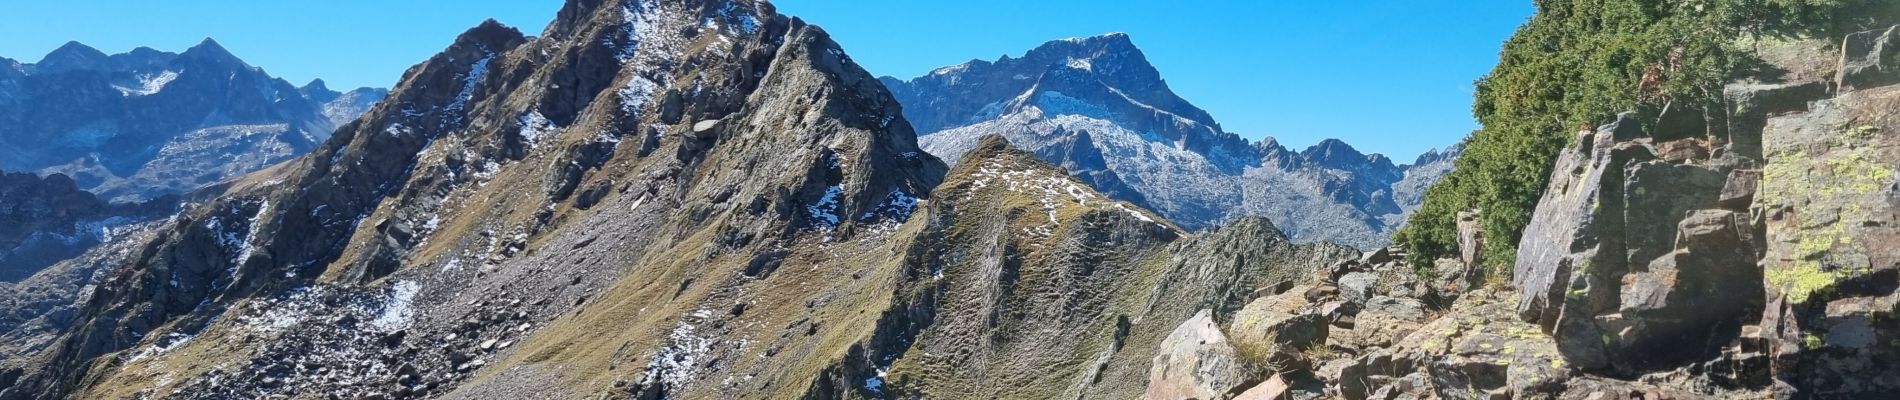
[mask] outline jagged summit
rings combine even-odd
[[[467,31],[443,52],[410,69],[386,99],[306,156],[234,183],[224,194],[183,215],[148,244],[154,256],[130,260],[38,364],[1,396],[126,397],[151,383],[145,369],[208,353],[235,364],[192,363],[155,389],[178,396],[262,397],[291,390],[345,396],[397,392],[504,397],[525,385],[560,398],[614,387],[648,396],[692,389],[798,397],[823,377],[791,364],[840,365],[872,333],[837,320],[765,357],[763,345],[715,349],[733,355],[716,368],[749,370],[761,379],[740,387],[705,376],[714,365],[676,359],[676,354],[705,353],[697,338],[772,338],[790,319],[762,324],[700,325],[699,310],[753,301],[770,318],[797,318],[790,306],[837,316],[890,305],[844,293],[891,293],[888,280],[850,278],[895,267],[892,255],[912,234],[899,234],[945,176],[946,165],[921,150],[895,99],[819,28],[778,14],[759,1],[572,1],[545,37],[531,38],[491,21]],[[377,370],[351,383],[308,373],[221,369],[220,365],[279,364],[291,357],[300,365],[365,366]],[[503,371],[549,364],[500,357],[513,349],[537,349],[571,370],[550,376],[468,374],[486,364]],[[457,322],[470,311],[506,315],[507,323],[475,327]],[[647,365],[645,377],[603,373],[627,361]],[[258,312],[289,313],[283,329],[258,324]],[[776,301],[759,296],[804,296],[827,295],[826,302]],[[364,310],[310,306],[338,301],[376,305]],[[111,367],[94,370],[86,361],[102,356],[120,360]],[[597,350],[642,342],[637,354]],[[399,330],[405,346],[380,345]],[[415,376],[398,375],[399,363],[418,369]],[[252,334],[257,340],[211,340]],[[505,335],[508,345],[483,341]],[[339,330],[334,316],[352,320]]]
[[[1366,168],[1382,170],[1392,170],[1396,168],[1389,158],[1381,154],[1369,154],[1363,153],[1341,140],[1328,138],[1301,152],[1301,156],[1307,160],[1327,167],[1352,170]]]
[[[1145,115],[1128,122],[1150,125],[1159,133],[1185,141],[1188,135],[1220,136],[1222,132],[1209,115],[1173,94],[1159,74],[1127,34],[1110,34],[1088,38],[1050,41],[1016,58],[1004,57],[995,61],[976,60],[961,65],[939,69],[928,75],[905,81],[887,77],[882,79],[902,101],[916,105],[912,118],[921,132],[933,132],[978,122],[1020,109],[1027,103],[1078,96],[1123,97],[1124,105],[1105,105],[1113,109],[1142,109]],[[981,84],[980,93],[972,93],[974,99],[950,99],[932,95],[948,87],[973,87]],[[1183,118],[1198,125],[1177,127],[1163,123],[1175,117]]]
[[[998,134],[1117,198],[1152,208],[1191,229],[1204,229],[1245,215],[1270,217],[1299,240],[1330,240],[1369,248],[1383,246],[1400,218],[1416,204],[1410,192],[1433,183],[1445,168],[1398,166],[1382,155],[1366,155],[1339,140],[1324,141],[1300,153],[1286,148],[1272,137],[1255,143],[1223,130],[1209,114],[1175,94],[1128,34],[1051,41],[1014,58],[972,62],[945,68],[911,80],[881,79],[906,106],[905,114],[919,129],[925,149],[955,163],[985,135]]]
[[[500,46],[527,38],[519,29],[492,18],[490,18],[465,31],[456,38],[455,43],[460,44],[479,44]]]
[[[348,121],[362,111],[355,105],[380,99],[375,92],[364,92],[346,104],[327,104],[336,98],[325,94],[314,97],[234,56],[213,40],[208,39],[181,54],[141,47],[126,53],[107,55],[77,42],[59,48],[37,64],[0,66],[0,94],[0,140],[0,166],[13,170],[67,174],[87,189],[114,201],[141,201],[209,186],[305,152],[329,135],[339,121]]]

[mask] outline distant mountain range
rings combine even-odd
[[[881,78],[900,102],[926,150],[953,163],[988,134],[998,134],[1114,197],[1147,206],[1189,229],[1210,228],[1243,216],[1267,216],[1294,238],[1304,241],[1329,241],[1367,248],[1387,245],[1390,234],[1419,203],[1420,193],[1446,173],[1461,150],[1430,151],[1409,164],[1399,165],[1383,155],[1362,153],[1340,140],[1328,140],[1301,151],[1292,151],[1271,138],[1256,143],[1224,130],[1208,113],[1175,94],[1128,35],[1116,33],[1096,37],[1051,41],[1015,59],[1007,56],[995,61],[976,60],[908,80]]]
[[[0,170],[67,174],[80,187],[115,202],[139,201],[188,191],[219,182],[307,153],[338,127],[354,119],[387,94],[386,90],[365,88],[342,93],[328,89],[320,80],[299,88],[243,61],[210,39],[179,54],[144,48],[113,56],[74,41],[60,47],[35,64],[0,58]]]

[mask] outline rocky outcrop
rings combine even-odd
[[[903,104],[908,118],[918,122],[924,148],[954,163],[987,135],[999,134],[1118,199],[1152,208],[1191,230],[1205,229],[1242,217],[1267,217],[1298,241],[1327,241],[1369,248],[1386,246],[1390,234],[1420,202],[1423,191],[1448,171],[1459,150],[1426,153],[1411,165],[1399,165],[1382,155],[1365,154],[1338,140],[1327,140],[1301,151],[1286,148],[1271,138],[1255,143],[1222,130],[1210,115],[1174,94],[1128,35],[1112,35],[1055,41],[1027,52],[1023,57],[973,61],[909,80],[883,79]]]
[[[1303,272],[1310,277],[1255,293],[1260,296],[1223,320],[1207,321],[1198,316],[1180,326],[1160,349],[1147,398],[1243,399],[1275,392],[1274,398],[1395,398],[1425,395],[1436,391],[1449,398],[1468,398],[1469,382],[1475,372],[1496,373],[1496,393],[1511,393],[1504,383],[1511,360],[1539,357],[1538,353],[1517,354],[1516,349],[1494,351],[1491,346],[1517,346],[1494,337],[1487,344],[1466,343],[1462,354],[1445,344],[1488,329],[1470,313],[1480,304],[1494,304],[1488,291],[1467,297],[1464,292],[1440,292],[1405,265],[1404,255],[1381,249],[1358,258]],[[1162,375],[1188,366],[1205,366],[1201,375]],[[1201,345],[1185,345],[1186,339],[1201,339]],[[1512,328],[1512,332],[1537,332],[1531,328]],[[1207,324],[1219,324],[1218,330],[1209,331]],[[1341,292],[1364,291],[1350,297]],[[1447,299],[1461,299],[1456,307]]]
[[[1668,373],[1699,382],[1686,392],[1703,394],[1768,393],[1781,398],[1844,398],[1872,396],[1899,387],[1885,361],[1897,355],[1891,347],[1875,345],[1890,330],[1887,305],[1896,298],[1896,261],[1883,258],[1885,243],[1892,242],[1894,164],[1886,132],[1900,128],[1886,122],[1900,92],[1887,72],[1893,68],[1892,28],[1849,35],[1839,49],[1844,53],[1833,71],[1816,70],[1808,63],[1790,62],[1779,79],[1736,82],[1725,90],[1730,111],[1724,131],[1705,137],[1699,132],[1665,132],[1674,126],[1660,121],[1651,128],[1627,116],[1594,132],[1581,132],[1578,143],[1560,156],[1551,182],[1521,245],[1513,284],[1521,291],[1517,313],[1552,336],[1557,350],[1570,365],[1604,376],[1651,379]],[[1825,47],[1793,42],[1763,49],[1764,60],[1794,61]]]
[[[1722,210],[1717,203],[1736,161],[1717,160],[1678,162],[1662,159],[1638,120],[1626,116],[1615,123],[1579,137],[1577,145],[1560,156],[1550,186],[1525,233],[1514,273],[1516,287],[1523,292],[1518,309],[1523,319],[1537,323],[1556,338],[1566,357],[1579,367],[1632,375],[1705,356],[1727,340],[1720,332],[1735,332],[1744,316],[1761,306],[1759,291],[1749,293],[1760,275],[1756,260],[1743,245],[1752,242],[1753,230],[1738,210]],[[1709,327],[1730,324],[1726,330]]]
[[[1248,399],[1254,398],[1427,399],[1758,398],[1768,391],[1734,384],[1750,367],[1765,372],[1765,359],[1738,356],[1677,371],[1648,375],[1639,380],[1619,380],[1570,363],[1561,346],[1565,345],[1535,324],[1516,318],[1517,293],[1502,285],[1470,289],[1450,288],[1418,275],[1400,252],[1381,250],[1310,272],[1316,278],[1277,294],[1266,294],[1225,320],[1212,320],[1219,330],[1209,330],[1205,318],[1197,317],[1181,325],[1159,349],[1148,398]],[[1363,301],[1346,297],[1347,276],[1365,280]],[[1697,237],[1709,232],[1697,224]],[[1272,392],[1274,397],[1251,397]]]
[[[190,191],[252,172],[313,150],[341,124],[354,119],[383,96],[381,90],[361,89],[344,95],[316,85],[302,90],[245,63],[209,39],[180,54],[143,48],[111,56],[76,42],[67,44],[33,65],[5,61],[0,73],[0,169],[66,174],[82,187],[113,201],[141,201]]]
[[[1766,159],[1753,201],[1765,234],[1758,249],[1764,250],[1767,305],[1758,328],[1744,335],[1772,357],[1778,385],[1787,392],[1816,397],[1854,397],[1900,390],[1890,360],[1900,359],[1900,350],[1891,345],[1899,326],[1894,323],[1893,307],[1880,305],[1900,300],[1900,260],[1893,257],[1897,233],[1895,164],[1900,159],[1892,133],[1900,130],[1891,117],[1900,100],[1900,86],[1883,75],[1900,67],[1889,43],[1893,29],[1851,34],[1843,46],[1845,54],[1837,95],[1811,103],[1806,110],[1775,115],[1766,120],[1761,138]]]
[[[71,178],[56,174],[42,177],[27,173],[0,173],[0,282],[18,282],[53,264],[77,255],[98,244],[119,238],[132,225],[158,218],[173,211],[177,198],[154,201],[146,204],[110,204],[79,188]]]
[[[1162,341],[1161,349],[1153,363],[1144,398],[1151,399],[1213,399],[1226,397],[1240,387],[1253,374],[1248,372],[1234,347],[1228,342],[1208,311],[1204,310],[1180,326]]]

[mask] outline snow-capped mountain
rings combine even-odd
[[[338,92],[330,89],[322,79],[316,79],[298,90],[306,97],[322,105],[322,114],[335,126],[340,127],[358,118],[388,95],[388,89],[366,87],[354,89],[347,92]]]
[[[926,150],[953,163],[987,134],[998,134],[1117,198],[1149,206],[1189,229],[1209,228],[1241,216],[1266,216],[1298,240],[1335,242],[1364,247],[1383,246],[1406,214],[1418,204],[1419,192],[1442,176],[1459,151],[1431,152],[1410,165],[1398,165],[1380,154],[1363,154],[1340,140],[1328,140],[1301,151],[1292,151],[1271,138],[1256,143],[1224,130],[1209,114],[1175,94],[1127,34],[1051,41],[1017,58],[1007,56],[995,61],[974,60],[906,81],[888,77],[881,79],[902,103]]]
[[[384,95],[378,88],[336,94],[318,83],[301,89],[246,63],[209,38],[181,54],[141,48],[113,56],[73,41],[30,64],[0,58],[0,168],[44,174],[65,173],[82,187],[113,201],[138,201],[192,190],[248,173],[307,152]]]

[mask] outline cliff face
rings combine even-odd
[[[1827,398],[1867,396],[1900,387],[1886,367],[1896,354],[1891,346],[1877,346],[1898,329],[1886,315],[1900,285],[1891,271],[1900,265],[1882,255],[1893,241],[1895,153],[1888,133],[1900,127],[1890,123],[1897,92],[1892,28],[1849,35],[1838,48],[1804,42],[1766,47],[1760,55],[1782,73],[1735,83],[1726,88],[1730,107],[1713,137],[1669,119],[1654,122],[1629,119],[1580,135],[1577,144],[1560,156],[1552,182],[1519,249],[1515,284],[1522,292],[1517,313],[1552,334],[1566,359],[1583,370],[1628,377],[1707,365],[1703,376],[1725,388]],[[1839,63],[1811,62],[1832,55]]]

